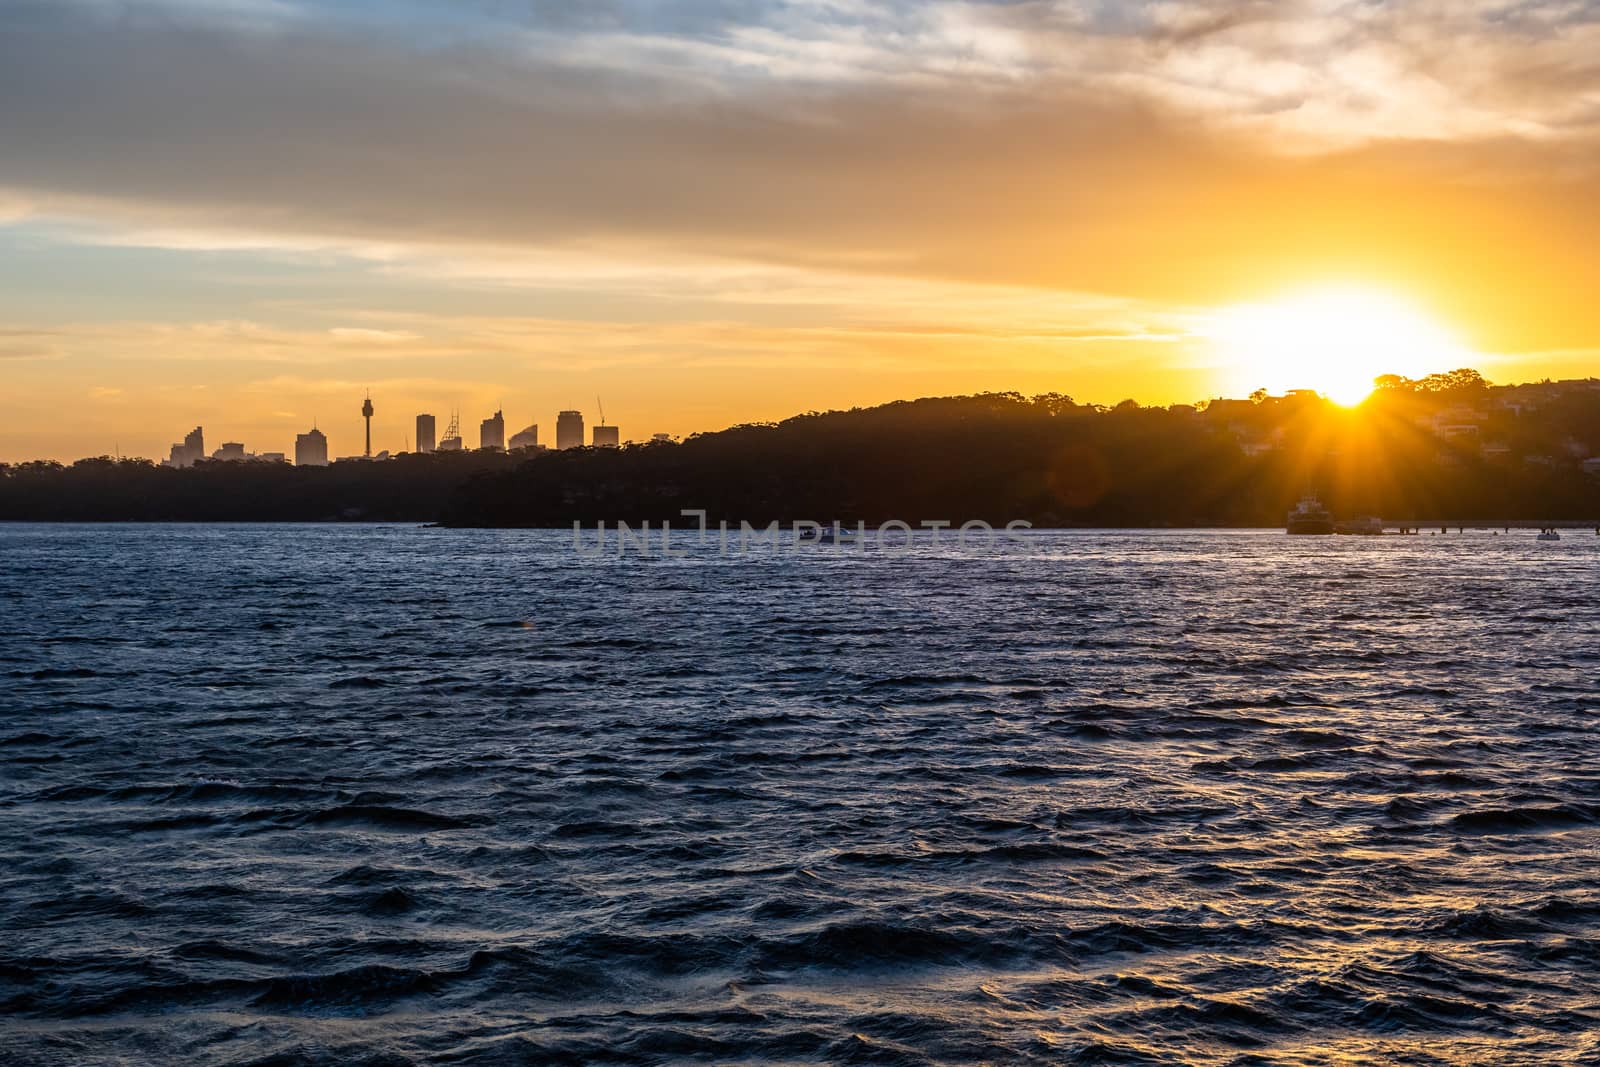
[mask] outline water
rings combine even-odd
[[[892,554],[828,546],[739,558],[585,559],[562,534],[377,527],[0,527],[0,930],[0,1060],[19,1063],[767,1063],[1556,1064],[1600,1062],[1600,787],[1595,717],[1600,705],[1600,539],[1537,544],[1531,535],[1299,540],[1268,532],[1040,533],[1024,544]]]

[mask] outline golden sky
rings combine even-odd
[[[536,421],[548,441],[557,409],[604,407],[626,440],[913,396],[986,390],[1061,391],[1087,401],[1164,403],[1299,385],[1328,389],[1339,350],[1283,334],[1247,354],[1212,327],[1241,306],[1301,307],[1299,294],[1335,286],[1385,294],[1446,332],[1472,364],[1497,381],[1600,375],[1600,6],[1577,2],[939,2],[816,0],[559,5],[446,0],[10,0],[0,16],[0,461],[121,452],[158,457],[192,425],[255,450],[284,450],[315,419],[339,455],[359,451],[361,395],[372,390],[376,447],[402,448],[415,413],[460,411],[472,445],[478,420],[502,406],[512,430]]]

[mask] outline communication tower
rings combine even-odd
[[[361,412],[364,418],[366,427],[364,457],[371,458],[371,420],[374,410],[369,391],[362,406]]]

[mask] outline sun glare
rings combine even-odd
[[[1471,351],[1441,325],[1401,299],[1383,291],[1357,287],[1332,287],[1297,293],[1273,301],[1228,307],[1210,316],[1200,331],[1213,342],[1234,386],[1248,390],[1263,387],[1276,394],[1290,389],[1314,389],[1339,404],[1357,405],[1371,393],[1375,377],[1390,373],[1413,377],[1471,365]]]

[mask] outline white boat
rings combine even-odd
[[[857,532],[843,528],[823,527],[819,528],[808,528],[802,531],[799,536],[799,541],[820,544],[830,544],[839,543],[844,544],[855,543],[857,539]]]

